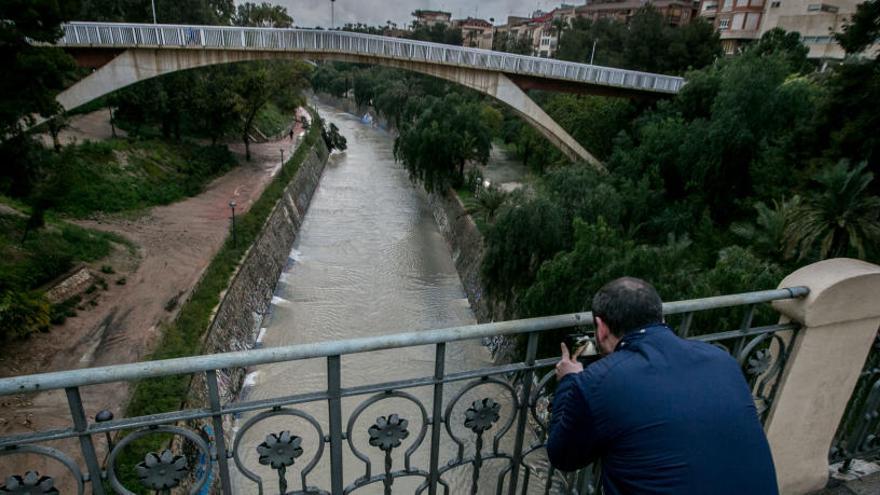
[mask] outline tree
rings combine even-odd
[[[805,73],[812,70],[813,66],[807,58],[809,49],[803,44],[799,33],[795,32],[786,32],[783,28],[776,27],[764,33],[759,41],[747,47],[746,50],[758,56],[777,55],[781,55],[788,63],[791,72],[801,72]]]
[[[412,30],[407,37],[414,40],[433,42],[458,46],[462,46],[463,42],[462,31],[456,28],[451,28],[442,23],[438,23],[431,26],[419,23],[415,23]]]
[[[834,34],[836,41],[845,49],[848,54],[855,54],[861,52],[871,45],[876,43],[880,36],[880,0],[869,0],[857,5],[856,12],[851,18],[849,22],[843,27],[843,32]]]
[[[238,106],[241,113],[241,138],[245,146],[245,153],[247,162],[251,160],[250,144],[254,121],[260,109],[270,101],[276,88],[273,80],[265,62],[255,62],[248,64],[247,70],[242,70],[237,79],[235,91],[237,96]]]
[[[524,55],[532,55],[532,41],[528,36],[524,35],[518,36],[514,33],[510,32],[506,32],[502,34],[497,34],[493,39],[493,50]]]
[[[481,191],[476,195],[475,207],[472,213],[482,213],[486,222],[493,223],[498,212],[508,199],[509,194],[498,187],[491,186]]]
[[[293,19],[288,13],[286,8],[279,5],[275,5],[265,2],[258,4],[250,2],[239,4],[232,19],[233,24],[239,26],[283,28],[290,28],[293,24]]]
[[[481,118],[481,111],[479,103],[465,101],[457,94],[451,93],[441,99],[433,97],[426,98],[425,105],[422,112],[412,124],[405,124],[394,144],[394,153],[395,159],[403,162],[413,178],[422,183],[428,191],[442,190],[454,182],[460,183],[464,182],[464,166],[469,160],[485,164],[488,160],[491,146],[491,134]]]
[[[54,98],[72,77],[75,66],[73,59],[60,49],[46,46],[36,46],[34,42],[52,44],[62,35],[60,24],[74,15],[78,6],[73,2],[58,2],[54,0],[4,0],[0,5],[0,58],[0,64],[4,69],[4,77],[0,78],[0,135],[4,138],[20,133],[35,123],[35,116],[50,118],[56,115],[61,108]]]
[[[801,204],[795,208],[785,231],[786,247],[790,254],[798,254],[799,259],[813,258],[824,259],[830,257],[846,256],[850,252],[856,253],[859,258],[866,258],[869,247],[872,251],[880,239],[880,197],[869,194],[868,187],[874,177],[872,173],[866,170],[866,162],[851,168],[848,162],[842,161],[820,172],[815,181],[821,189],[806,196]]]

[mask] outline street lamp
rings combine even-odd
[[[593,44],[592,51],[590,59],[590,65],[593,65],[593,62],[596,49],[597,41],[599,40],[595,39]]]
[[[235,212],[236,202],[233,200],[229,202],[229,206],[231,209],[231,221],[233,240],[233,247],[237,247],[237,240],[235,222]]]
[[[153,19],[153,23],[156,24],[157,24],[157,18],[156,11],[155,0],[151,0],[152,11]]]
[[[336,0],[330,0],[331,2],[331,30],[336,28],[335,27],[335,8],[334,8]]]

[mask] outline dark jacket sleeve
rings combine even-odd
[[[554,468],[564,471],[573,471],[585,467],[598,458],[600,441],[597,432],[595,423],[592,419],[588,402],[583,395],[579,382],[584,378],[582,373],[564,376],[556,391],[552,405],[550,430],[547,446],[548,457]]]

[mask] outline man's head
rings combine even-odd
[[[603,286],[595,295],[592,302],[592,311],[597,325],[597,339],[601,350],[606,353],[612,352],[620,338],[632,332],[653,324],[663,323],[662,302],[657,292],[652,285],[641,279],[630,277],[624,277],[612,281]]]

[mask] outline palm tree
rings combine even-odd
[[[800,196],[795,196],[790,200],[781,202],[774,200],[770,206],[760,201],[754,205],[757,215],[754,223],[748,222],[735,223],[730,227],[733,233],[748,243],[757,252],[776,259],[785,252],[785,229],[792,215],[792,211],[800,204]]]
[[[866,243],[873,244],[880,242],[880,197],[870,195],[868,188],[874,174],[866,170],[867,164],[863,162],[853,168],[844,160],[824,170],[815,180],[823,189],[808,197],[792,211],[792,216],[785,229],[786,250],[789,255],[798,253],[801,260],[817,251],[820,259],[845,255],[854,249],[860,259],[866,257]]]
[[[473,209],[477,211],[482,212],[487,222],[492,223],[496,214],[506,201],[508,197],[508,193],[497,187],[491,186],[479,193],[476,198],[475,205]]]

